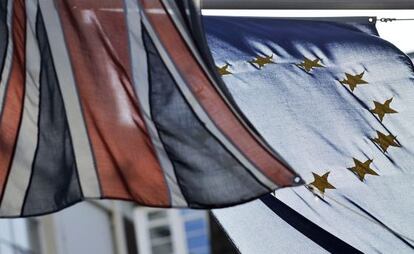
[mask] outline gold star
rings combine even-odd
[[[316,188],[323,194],[325,193],[325,189],[335,189],[335,187],[328,182],[328,176],[330,172],[325,173],[324,175],[320,176],[315,173],[312,172],[314,179],[315,180],[308,185],[310,185],[314,186]]]
[[[323,65],[319,64],[320,60],[320,59],[311,60],[307,58],[305,58],[303,62],[299,64],[297,64],[297,66],[303,69],[307,72],[309,72],[314,68],[320,67],[324,67]]]
[[[347,168],[350,170],[355,174],[356,174],[358,178],[363,182],[366,174],[374,175],[378,175],[374,170],[370,168],[370,164],[371,164],[373,160],[370,159],[362,163],[362,162],[354,158],[353,159],[355,166],[351,168]]]
[[[260,69],[267,64],[274,63],[272,60],[273,58],[273,54],[270,56],[263,57],[259,56],[255,59],[249,62],[252,63],[250,64],[257,65],[259,69]]]
[[[231,72],[227,70],[229,66],[229,64],[227,64],[221,67],[217,67],[218,71],[221,76],[232,74]]]
[[[397,111],[391,108],[390,107],[390,103],[392,102],[393,98],[387,100],[382,104],[376,101],[374,101],[375,108],[371,110],[370,111],[375,114],[377,114],[380,120],[381,121],[382,121],[385,115],[385,114],[398,113]]]
[[[361,73],[356,75],[352,75],[348,73],[345,73],[346,77],[347,78],[339,82],[343,85],[347,85],[350,87],[351,91],[355,91],[354,90],[358,85],[367,84],[369,83],[362,79],[364,72]]]
[[[378,137],[373,139],[372,140],[377,144],[378,144],[383,151],[384,152],[386,152],[389,146],[400,147],[402,146],[400,144],[396,142],[396,136],[391,135],[393,134],[386,135],[378,131],[377,132]]]

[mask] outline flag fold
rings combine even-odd
[[[229,101],[216,83],[219,78],[213,76],[194,41],[187,16],[181,14],[184,2],[153,0],[0,0],[0,217],[13,217],[37,215],[56,211],[85,199],[115,199],[130,200],[146,206],[208,208],[228,206],[248,201],[278,188],[300,184],[302,180],[256,133]]]

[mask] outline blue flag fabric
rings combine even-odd
[[[283,239],[271,230],[282,225],[273,218],[259,218],[246,221],[242,217],[266,209],[272,210],[272,202],[280,202],[297,213],[310,223],[342,241],[347,246],[367,253],[378,252],[390,253],[398,249],[398,253],[408,253],[413,251],[414,241],[414,200],[411,195],[414,184],[413,175],[414,149],[414,72],[411,60],[395,46],[379,37],[375,25],[375,19],[369,17],[313,20],[206,16],[204,20],[208,43],[219,72],[224,80],[225,89],[257,131],[269,144],[306,182],[305,186],[281,189],[272,196],[274,200],[256,201],[245,206],[215,211],[216,215],[226,228],[243,253],[253,246],[255,238],[240,230],[249,230],[267,238],[267,234],[272,235],[272,242],[267,242],[262,246],[264,253],[274,253],[284,246],[289,249],[290,244],[280,244],[291,234],[291,243],[301,246],[295,239],[296,232],[285,232]],[[335,247],[313,237],[311,233],[301,232],[312,244],[303,242],[303,246],[316,246],[313,252],[320,253],[320,248],[331,252]],[[281,209],[279,205],[274,216],[280,216],[290,228],[294,224],[278,213]],[[232,227],[236,223],[239,227]]]

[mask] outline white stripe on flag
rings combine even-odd
[[[146,124],[153,145],[156,150],[157,156],[160,162],[169,189],[171,200],[171,206],[184,207],[188,206],[186,201],[179,187],[172,163],[169,158],[161,141],[154,123],[151,116],[149,97],[149,83],[147,59],[146,51],[143,43],[141,21],[141,14],[136,0],[124,0],[125,4],[125,10],[127,21],[129,36],[130,56],[135,90],[137,95],[140,106],[140,109]]]
[[[2,111],[4,103],[5,93],[7,89],[7,86],[9,79],[11,69],[11,65],[13,56],[13,44],[12,27],[13,9],[13,5],[14,1],[13,0],[9,0],[7,4],[7,18],[8,38],[8,42],[6,52],[5,60],[3,68],[2,72],[0,76],[0,116]]]
[[[62,94],[67,116],[72,139],[81,188],[84,196],[88,198],[97,198],[101,197],[100,186],[89,139],[86,128],[73,74],[70,59],[67,50],[59,15],[53,1],[49,0],[40,0],[40,8],[44,19],[46,30],[50,44],[52,55],[55,60],[55,64],[57,76]]]
[[[213,210],[214,215],[241,253],[296,253],[319,254],[328,253],[327,251],[298,231],[278,216],[272,211],[260,200],[230,208]]]
[[[31,171],[37,145],[38,129],[39,99],[39,81],[41,61],[39,49],[36,37],[36,27],[37,1],[31,0],[26,0],[26,49],[26,72],[24,104],[21,124],[14,155],[3,198],[0,207],[0,216],[16,216],[20,215],[24,202],[26,191],[30,181]]]

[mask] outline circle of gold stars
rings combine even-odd
[[[363,162],[355,158],[351,158],[353,159],[354,166],[348,168],[361,182],[365,181],[367,175],[377,176],[379,175],[372,167],[373,159],[368,159]],[[313,177],[313,181],[305,186],[312,191],[317,190],[324,195],[327,189],[336,189],[335,186],[330,183],[328,179],[330,173],[329,171],[321,175],[312,172]],[[393,134],[385,134],[379,131],[376,131],[377,137],[371,137],[372,142],[380,148],[382,152],[386,153],[389,147],[402,147]],[[348,87],[353,93],[359,86],[369,84],[369,82],[364,79],[365,71],[355,74],[345,72],[345,78],[339,81],[344,87]],[[384,102],[373,101],[375,107],[369,111],[376,115],[382,123],[385,115],[399,113],[391,107],[392,97]],[[325,66],[321,63],[322,61],[319,57],[312,60],[310,58],[304,57],[303,61],[295,65],[302,69],[308,73],[312,72],[315,68],[324,68]],[[258,69],[260,70],[268,64],[275,64],[273,54],[268,56],[258,56],[248,62]],[[218,73],[222,76],[234,74],[229,70],[230,64],[226,64],[220,67],[217,67]]]

